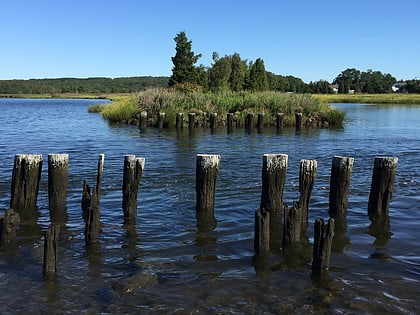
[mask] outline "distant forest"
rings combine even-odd
[[[164,77],[140,76],[138,77],[112,78],[104,78],[100,77],[83,79],[79,78],[36,79],[22,80],[0,80],[0,94],[49,94],[74,93],[96,94],[107,93],[127,93],[136,92],[150,88],[157,87],[168,87],[169,77]]]

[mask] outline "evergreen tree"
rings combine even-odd
[[[245,81],[245,77],[247,69],[247,65],[246,61],[242,60],[241,59],[240,55],[238,53],[234,53],[231,58],[231,73],[229,81],[229,84],[232,91],[239,91],[243,90]]]
[[[249,90],[256,91],[264,91],[268,89],[268,82],[264,64],[263,60],[259,57],[251,66],[250,68],[248,81],[247,86]]]
[[[169,80],[169,86],[173,86],[178,83],[188,83],[197,84],[199,79],[199,72],[195,66],[195,64],[201,56],[201,54],[195,55],[192,49],[192,42],[187,39],[185,32],[179,32],[174,39],[176,43],[176,52],[175,56],[171,58],[172,62],[174,66],[172,70],[172,74]]]

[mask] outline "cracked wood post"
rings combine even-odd
[[[316,219],[314,226],[314,240],[313,251],[312,272],[316,274],[320,274],[328,270],[329,266],[331,252],[332,240],[334,235],[335,223],[334,218],[330,218],[326,226],[323,219]]]
[[[49,229],[45,232],[44,239],[44,253],[43,270],[43,274],[45,280],[51,277],[56,275],[57,271],[57,261],[58,241],[60,229],[59,225],[52,224]]]
[[[183,113],[179,112],[177,113],[176,114],[176,128],[178,129],[183,128]]]
[[[85,241],[87,245],[98,242],[99,238],[100,228],[100,217],[99,200],[96,189],[95,191],[94,189],[91,197],[90,204],[87,210],[87,215],[85,229]]]
[[[217,225],[217,221],[214,214],[214,203],[215,199],[216,183],[221,156],[219,155],[197,154],[196,159],[196,210],[197,228],[201,231],[212,231]]]
[[[368,214],[371,221],[382,219],[384,219],[388,216],[390,201],[392,197],[398,161],[398,157],[375,157],[368,205]]]
[[[189,129],[191,129],[195,128],[195,113],[190,113],[192,112],[188,113],[188,117]]]
[[[317,167],[317,160],[304,160],[304,159],[300,161],[299,182],[299,187],[300,197],[299,204],[302,210],[302,215],[301,222],[309,222],[309,206],[311,195],[315,180]]]
[[[10,243],[14,241],[16,237],[16,227],[20,222],[20,217],[18,213],[14,212],[13,208],[8,210],[6,210],[4,216],[0,218],[0,231],[1,229],[0,238],[1,244],[5,244]]]
[[[248,113],[246,117],[246,121],[245,125],[248,130],[252,130],[254,125],[254,114],[252,113]]]
[[[268,255],[270,247],[270,213],[264,210],[259,210],[255,211],[254,232],[254,250],[257,256],[264,256]]]
[[[276,119],[277,129],[278,130],[279,130],[283,129],[283,123],[284,113],[277,113]]]
[[[96,188],[95,186],[94,188],[95,193],[96,191],[97,199],[97,203],[98,209],[100,209],[100,205],[101,187],[103,175],[104,161],[104,154],[99,154],[97,168]],[[90,207],[91,203],[91,191],[89,186],[86,181],[87,180],[84,180],[83,185],[82,200],[81,205],[83,216],[83,217],[86,221],[88,213],[88,208]]]
[[[145,130],[147,126],[147,120],[148,116],[147,111],[142,111],[140,112],[139,129],[141,130]]]
[[[11,192],[11,196],[10,207],[16,211],[25,210],[32,210],[36,208],[38,194],[42,168],[42,155],[22,154],[16,154],[14,161],[14,165],[12,173]]]
[[[299,202],[293,202],[293,207],[289,208],[286,204],[284,207],[284,231],[283,244],[283,248],[289,248],[293,246],[293,244],[300,242],[301,236],[301,225],[302,209],[299,204]]]
[[[347,211],[348,199],[350,184],[350,177],[351,177],[354,160],[354,158],[350,157],[334,156],[332,161],[330,182],[329,205],[329,216],[336,219],[345,219],[347,215]]]
[[[262,189],[260,206],[260,210],[264,209],[270,213],[270,246],[273,247],[277,246],[277,241],[279,246],[281,246],[283,234],[282,213],[284,190],[288,159],[288,154],[264,154],[263,158],[262,177]]]
[[[124,216],[125,223],[126,222],[135,220],[137,215],[137,209],[138,201],[137,199],[139,186],[144,168],[145,158],[136,158],[135,155],[126,155],[124,160],[123,181],[123,198],[122,205]]]
[[[69,154],[48,154],[48,190],[49,206],[50,212],[65,212],[67,207],[67,198],[68,176]]]

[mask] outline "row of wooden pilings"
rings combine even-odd
[[[256,257],[264,259],[272,249],[287,249],[299,242],[309,221],[309,207],[312,191],[316,176],[317,160],[301,160],[299,174],[299,200],[293,203],[293,207],[283,206],[283,197],[288,160],[288,154],[264,154],[262,172],[262,189],[260,207],[255,213],[254,246]],[[334,156],[332,160],[329,199],[329,219],[327,224],[321,217],[314,221],[314,238],[312,264],[312,273],[321,274],[328,269],[331,251],[331,246],[336,226],[345,224],[351,175],[354,161],[352,157]],[[0,221],[2,243],[13,241],[16,227],[19,222],[20,214],[24,215],[26,210],[35,209],[37,200],[43,159],[41,155],[16,154],[12,176],[10,208]],[[57,245],[60,226],[60,222],[55,222],[54,218],[62,217],[62,212],[66,212],[66,205],[68,170],[68,154],[48,154],[48,197],[52,225],[45,233],[44,260],[43,271],[45,279],[55,274],[57,269]],[[218,225],[214,212],[216,184],[221,156],[217,155],[197,154],[196,159],[196,217],[198,230],[202,232],[212,231]],[[371,221],[384,222],[388,216],[390,202],[393,190],[398,159],[394,157],[375,157],[368,206],[368,214]],[[100,231],[100,203],[101,185],[104,162],[104,154],[99,154],[96,185],[92,190],[84,180],[81,205],[85,226],[85,240],[87,245],[98,242]],[[122,194],[122,206],[125,223],[134,223],[137,215],[138,192],[146,159],[127,154],[124,159]]]
[[[247,113],[244,124],[246,129],[252,129],[255,125],[259,131],[262,129],[266,123],[264,120],[265,115],[262,113],[257,114],[257,123],[255,123],[254,113]],[[217,126],[217,113],[210,113],[207,118],[205,114],[203,121],[204,121],[203,126],[207,126],[212,129]],[[235,122],[236,128],[239,128],[241,124],[239,120],[234,119],[235,115],[232,113],[227,113],[226,120],[226,125],[228,130],[232,130]],[[144,131],[147,127],[148,115],[147,111],[141,111],[139,118],[139,128]],[[190,112],[188,115],[188,129],[194,129],[198,124],[196,117],[196,113]],[[177,129],[184,128],[184,113],[177,113],[175,125]],[[296,130],[300,130],[302,126],[302,120],[303,114],[300,112],[295,112],[295,124]],[[276,125],[277,129],[282,129],[284,124],[284,113],[276,113]],[[159,112],[157,118],[156,127],[160,129],[164,128],[165,113]]]

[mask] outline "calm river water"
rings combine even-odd
[[[420,232],[420,106],[344,104],[333,105],[347,112],[344,129],[303,129],[299,135],[292,129],[246,133],[244,129],[235,129],[229,135],[224,127],[211,132],[207,129],[197,129],[191,132],[186,128],[182,131],[149,129],[143,134],[134,126],[111,126],[97,114],[88,114],[87,109],[90,104],[103,101],[81,100],[41,100],[0,99],[0,206],[5,210],[9,207],[11,177],[15,153],[43,154],[44,162],[38,201],[38,217],[32,222],[20,222],[15,245],[0,248],[0,314],[39,313],[55,313],[124,314],[147,313],[205,314],[224,313],[243,314],[374,313],[407,314],[420,313],[420,248],[419,244]],[[308,238],[300,256],[289,257],[280,252],[273,252],[265,270],[257,273],[253,263],[254,212],[260,204],[262,156],[266,153],[284,153],[289,155],[284,204],[290,205],[299,198],[298,184],[300,159],[316,159],[318,163],[317,175],[310,205],[310,224],[307,231]],[[313,221],[318,218],[328,218],[329,178],[332,158],[337,155],[354,157],[348,209],[347,230],[335,243],[327,278],[320,283],[311,279],[311,244],[313,240]],[[68,219],[60,234],[57,278],[55,282],[44,282],[42,275],[43,251],[43,233],[50,224],[47,191],[47,153],[69,153]],[[395,156],[399,158],[395,187],[390,209],[390,230],[387,236],[372,236],[367,231],[370,225],[367,210],[374,156]],[[221,161],[216,190],[215,213],[219,225],[213,232],[206,234],[197,233],[195,215],[195,157],[198,153],[221,154]],[[86,247],[84,240],[84,224],[80,208],[83,179],[93,186],[96,179],[97,158],[100,153],[106,154],[102,186],[101,213],[102,232],[98,246]],[[123,160],[127,153],[146,159],[139,195],[138,219],[135,228],[123,225],[121,193]]]

